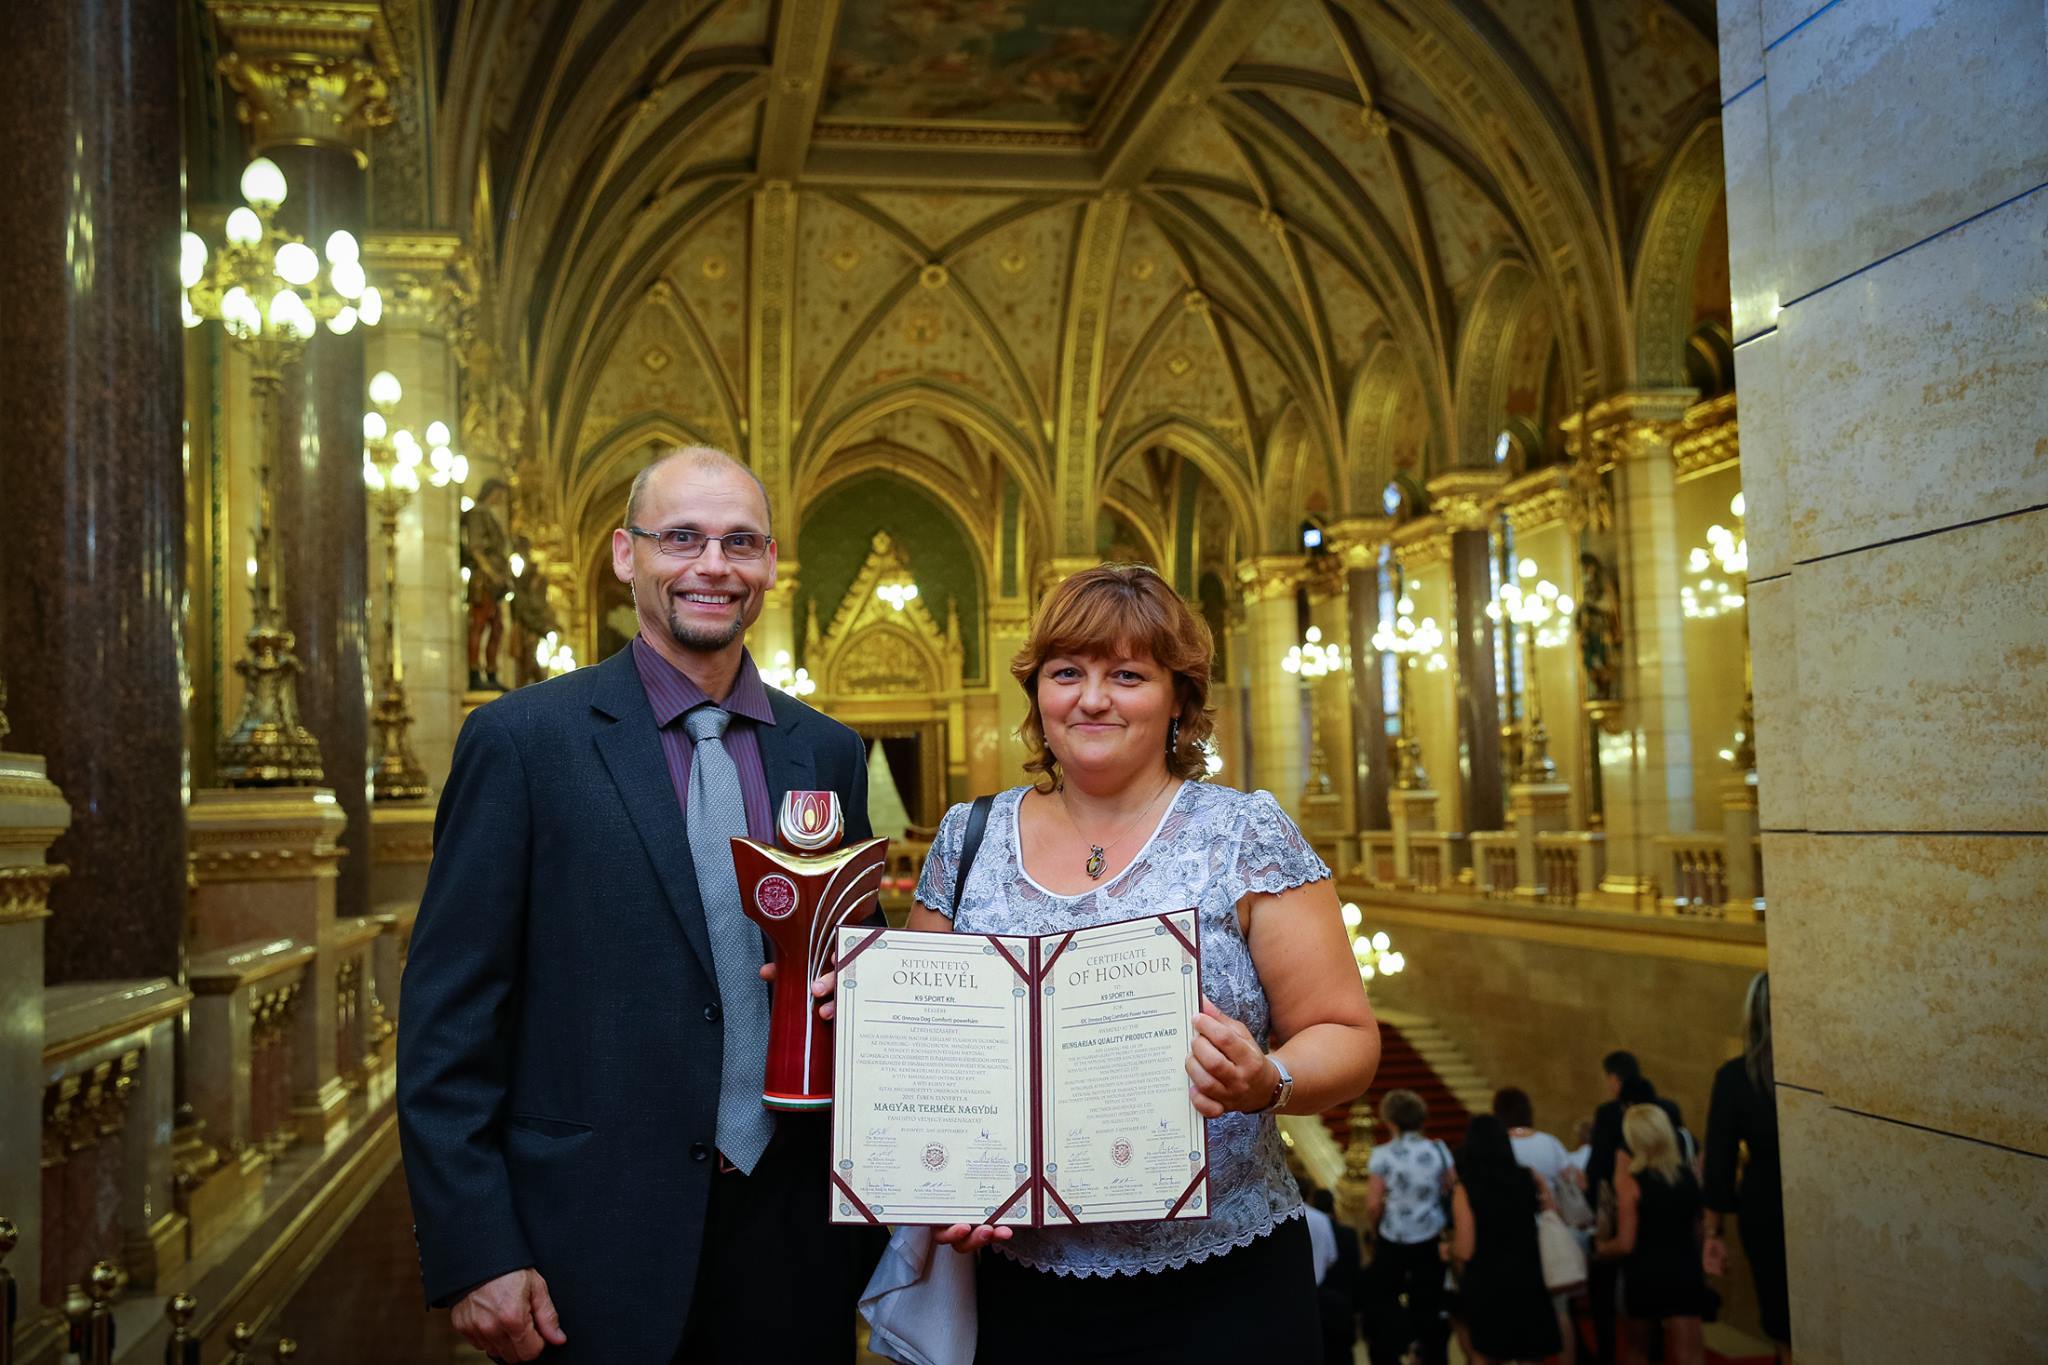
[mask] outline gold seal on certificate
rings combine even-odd
[[[988,1223],[1030,1227],[1207,1217],[1207,1147],[1205,1122],[1193,1106],[1185,1066],[1202,1002],[1196,914],[1185,910],[1040,937],[849,928],[839,930],[832,1221],[908,1224]]]

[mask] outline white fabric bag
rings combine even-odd
[[[1556,1211],[1547,1209],[1536,1214],[1538,1243],[1546,1288],[1553,1294],[1571,1291],[1585,1284],[1588,1273],[1587,1259],[1579,1242]]]
[[[894,1228],[886,1250],[859,1300],[859,1309],[870,1325],[870,1351],[904,1365],[971,1365],[975,1352],[978,1323],[976,1307],[975,1257],[936,1243],[934,1227],[901,1226]]]

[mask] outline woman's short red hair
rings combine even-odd
[[[1142,564],[1106,564],[1070,575],[1051,590],[1037,607],[1028,641],[1011,662],[1011,672],[1027,693],[1029,710],[1019,732],[1031,754],[1024,765],[1044,791],[1059,785],[1058,760],[1046,746],[1037,695],[1039,672],[1049,658],[1068,656],[1127,658],[1149,657],[1173,674],[1179,724],[1177,748],[1162,757],[1174,776],[1196,780],[1206,773],[1206,755],[1200,747],[1214,729],[1208,696],[1214,652],[1210,628],[1155,570]]]

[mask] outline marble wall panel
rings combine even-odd
[[[2020,1365],[2048,1358],[2048,1167],[2041,1158],[1847,1111],[1818,1096],[1781,1085],[1779,1098],[1788,1227],[1807,1230],[1788,1243],[1793,1329],[1800,1365],[1868,1365],[1872,1362],[1969,1360],[1975,1365]]]
[[[1732,103],[1723,111],[1722,131],[1730,269],[1732,335],[1739,341],[1757,336],[1775,324],[1778,306],[1783,297],[1780,261],[1776,252],[1771,171],[1770,108],[1761,88]]]
[[[1722,101],[1728,101],[1763,76],[1763,33],[1761,0],[1721,0],[1718,6],[1721,94]]]
[[[1790,31],[1834,0],[1759,0],[1758,6],[1761,43],[1766,46],[1783,40]]]
[[[1803,566],[1792,575],[1798,656],[1796,694],[1778,698],[1797,706],[1808,827],[1853,831],[1896,830],[2048,831],[2048,785],[2040,780],[2041,755],[2048,750],[2048,511],[2036,511]]]
[[[2048,14],[2039,0],[1857,0],[1830,6],[1766,53],[1774,221],[1785,301],[1796,299],[2048,180]]]
[[[2048,186],[2021,199],[1783,312],[1776,337],[1781,392],[1797,404],[1799,478],[1789,483],[1791,556],[1800,561],[2048,502],[2048,258]],[[2048,112],[2037,136],[2048,145]]]
[[[1792,561],[1787,470],[1794,453],[1794,429],[1780,383],[1780,341],[1772,331],[1735,348],[1739,403],[1741,484],[1745,498],[1745,525],[1751,582],[1781,575],[1790,569]]]
[[[2048,883],[2048,836],[1860,836],[1799,834],[1768,837],[1777,1074],[1847,1107],[2048,1156],[2048,1055],[2037,1044],[2041,1008],[2038,992],[1982,989],[1986,962],[2009,981],[2048,982],[2048,937],[2040,932],[2040,895]]]
[[[1780,578],[1761,582],[1752,580],[1748,588],[1748,617],[1751,645],[1760,824],[1766,829],[1784,830],[1805,828],[1804,777],[1802,766],[1802,736],[1805,726],[1798,701],[1797,627],[1793,578]]]

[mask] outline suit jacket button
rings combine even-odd
[[[708,1159],[710,1149],[707,1144],[702,1142],[692,1143],[689,1149],[689,1155],[693,1161],[702,1162]]]
[[[718,1002],[709,1003],[704,1009],[703,1016],[707,1023],[718,1024],[722,1018],[722,1009]]]

